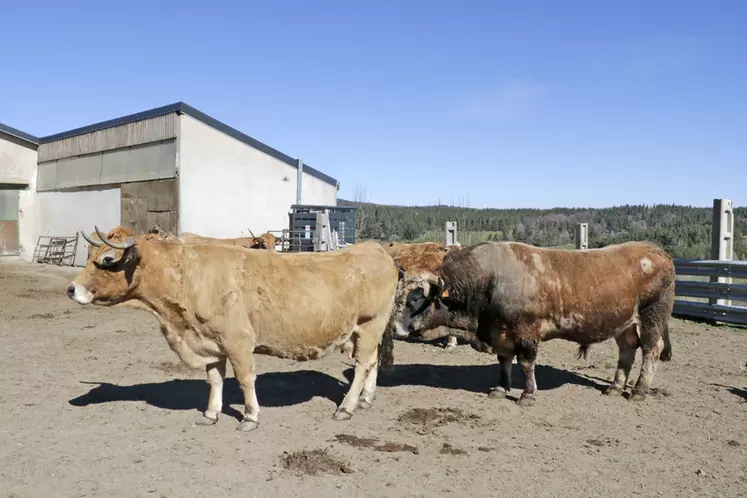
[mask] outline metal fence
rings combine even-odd
[[[675,286],[676,296],[673,315],[691,318],[698,318],[718,322],[747,325],[747,296],[747,261],[691,260],[674,259],[677,278]],[[694,298],[708,300],[695,302]],[[735,305],[734,302],[740,302],[744,305]],[[684,280],[681,276],[690,277]]]

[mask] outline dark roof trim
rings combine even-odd
[[[40,142],[39,138],[31,135],[9,126],[0,123],[0,131],[6,134],[14,137],[37,146]]]
[[[188,115],[199,121],[279,160],[295,168],[298,167],[297,160],[239,131],[183,102],[172,104],[121,117],[78,128],[57,134],[39,138],[37,143],[47,143],[126,124],[169,114],[173,112]],[[338,184],[337,180],[304,163],[303,170],[309,174],[333,186]]]

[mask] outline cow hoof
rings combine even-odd
[[[491,390],[488,394],[488,398],[493,399],[505,399],[508,393],[504,390],[499,388],[498,388]]]
[[[260,422],[251,420],[245,419],[237,426],[236,430],[242,432],[249,432],[254,430],[258,428]]]
[[[333,419],[337,421],[343,421],[348,420],[352,417],[351,413],[344,409],[339,409],[333,414]]]
[[[197,426],[208,426],[215,425],[217,422],[217,417],[214,419],[209,417],[205,415],[200,416],[195,422],[196,427]]]
[[[623,392],[623,390],[619,388],[612,386],[607,387],[603,392],[604,395],[621,395]]]
[[[360,400],[358,404],[358,408],[366,410],[364,409],[366,409],[370,408],[372,405],[372,403],[368,401],[364,400]]]
[[[454,345],[448,345],[445,347],[445,351],[451,353],[452,353],[457,350],[457,347]]]
[[[638,402],[643,401],[647,398],[645,394],[637,393],[632,393],[630,397],[629,396],[629,401]]]
[[[532,396],[525,396],[523,394],[517,402],[518,406],[523,407],[529,407],[534,405],[536,401],[536,399]]]

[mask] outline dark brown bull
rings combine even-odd
[[[673,308],[675,275],[672,259],[660,246],[647,242],[631,242],[589,250],[568,250],[541,248],[514,242],[487,242],[449,253],[436,271],[410,275],[405,285],[409,288],[405,313],[393,319],[394,325],[412,329],[413,333],[445,325],[466,331],[476,349],[497,354],[501,369],[498,385],[491,389],[490,398],[506,397],[511,385],[511,363],[515,355],[525,375],[525,386],[518,404],[528,406],[535,402],[536,386],[534,368],[540,343],[557,338],[580,343],[580,355],[585,355],[590,345],[614,338],[619,347],[619,358],[614,380],[604,394],[620,394],[624,390],[639,346],[643,353],[641,373],[630,397],[634,401],[644,400],[650,388],[659,359],[666,362],[673,356],[667,324]]]

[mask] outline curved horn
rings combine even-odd
[[[103,243],[113,248],[118,249],[124,250],[130,248],[134,245],[134,240],[131,236],[124,242],[112,242],[107,239],[105,235],[101,233],[99,229],[95,226],[95,230],[98,236],[99,236]]]
[[[79,231],[79,234],[91,245],[95,247],[99,247],[103,245],[103,241],[95,241],[88,237],[83,231]]]
[[[443,287],[444,283],[442,279],[438,276],[434,274],[429,272],[425,277],[425,281],[431,285],[437,286],[439,287]]]

